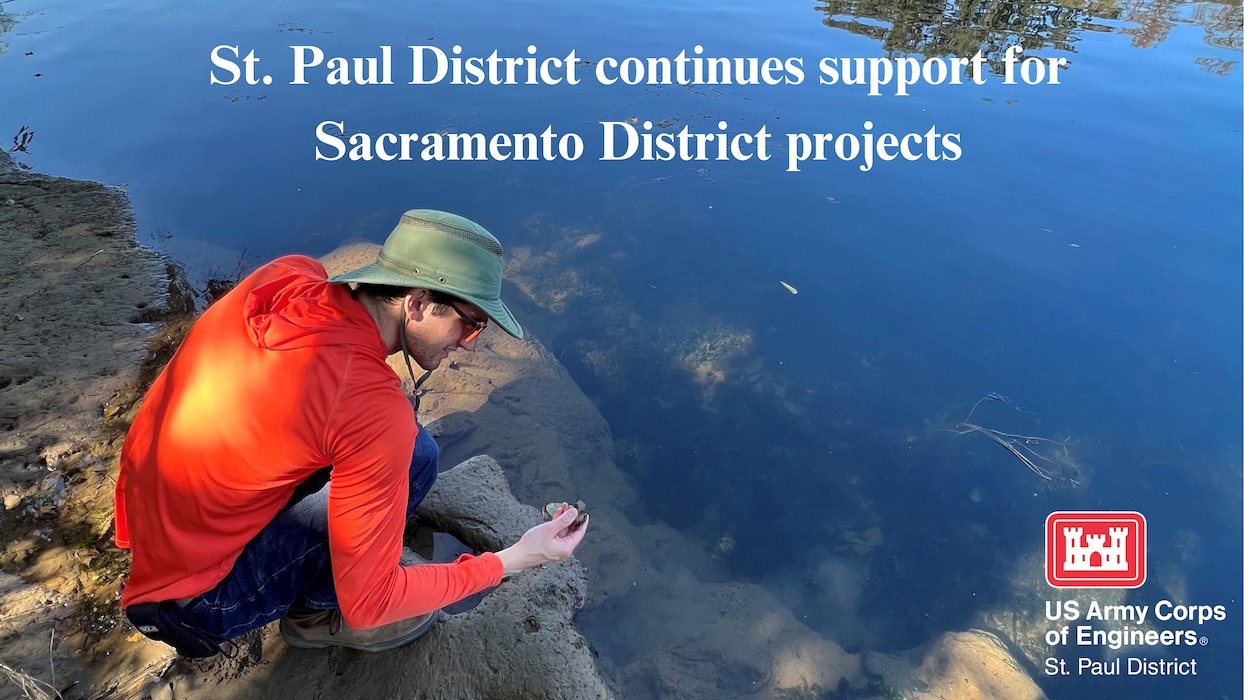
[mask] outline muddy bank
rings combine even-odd
[[[158,255],[138,245],[133,236],[134,223],[124,193],[98,184],[30,174],[19,169],[7,154],[0,153],[0,233],[6,250],[0,260],[0,386],[0,487],[7,497],[48,476],[67,455],[86,446],[94,437],[106,405],[134,379],[157,321],[167,307],[164,292],[168,284],[166,265]]]
[[[112,513],[98,507],[107,496],[108,463],[115,449],[102,431],[105,420],[118,418],[160,325],[178,305],[169,303],[169,267],[160,256],[136,244],[129,202],[121,191],[98,184],[29,173],[0,151],[0,235],[6,254],[0,257],[0,411],[0,489],[5,503],[0,519],[0,566],[39,586],[26,586],[17,577],[5,576],[0,603],[0,634],[5,638],[1,662],[34,675],[53,689],[67,691],[87,685],[84,664],[95,618],[108,619],[106,581],[112,575],[100,568],[99,548],[106,548]]]

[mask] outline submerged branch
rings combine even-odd
[[[1043,469],[1035,464],[1032,460],[1023,454],[1007,440],[1002,437],[1000,433],[974,424],[964,423],[964,427],[968,428],[968,432],[973,431],[979,432],[990,438],[1009,451],[1028,467],[1033,472],[1046,481],[1052,480],[1051,475]]]
[[[972,433],[983,434],[1004,448],[1023,463],[1029,470],[1048,483],[1056,483],[1068,485],[1074,488],[1080,485],[1078,480],[1068,475],[1076,473],[1067,445],[1067,440],[1059,441],[1044,437],[1009,433],[985,427],[972,421],[972,417],[981,404],[992,401],[1010,403],[1009,399],[997,393],[991,393],[977,400],[962,421],[944,430],[961,435]],[[1061,453],[1052,457],[1041,453],[1032,445],[1047,445],[1055,447]],[[1038,465],[1037,460],[1049,465],[1049,468]]]

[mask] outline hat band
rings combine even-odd
[[[405,213],[400,219],[399,226],[403,224],[414,227],[431,229],[466,241],[486,250],[500,259],[503,255],[503,250],[497,241],[474,232],[451,226],[438,222],[415,217]]]

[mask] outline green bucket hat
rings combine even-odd
[[[441,291],[473,304],[510,335],[521,339],[524,335],[522,328],[500,298],[503,249],[498,240],[480,225],[463,217],[442,211],[421,209],[405,212],[379,252],[376,262],[328,279],[333,283],[366,283]]]

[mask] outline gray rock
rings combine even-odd
[[[243,668],[230,659],[214,659],[187,669],[192,676],[174,680],[179,699],[236,697],[324,698],[329,697],[388,698],[393,697],[450,700],[497,700],[540,697],[555,700],[594,700],[614,697],[598,673],[591,650],[571,621],[586,599],[586,583],[582,565],[573,559],[522,572],[503,582],[469,613],[445,614],[427,635],[401,650],[372,654],[342,649],[304,650],[288,648],[271,625],[265,632],[261,662]],[[420,508],[417,517],[478,550],[496,550],[512,544],[527,528],[542,521],[536,508],[515,502],[500,467],[490,457],[475,457],[442,474]],[[223,695],[225,678],[234,692]]]

